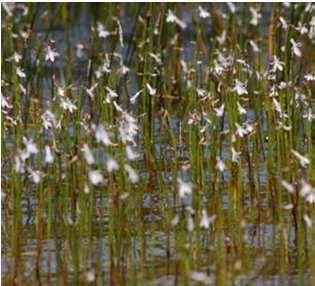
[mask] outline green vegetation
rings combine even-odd
[[[2,3],[2,82],[1,158],[2,176],[2,283],[6,285],[267,285],[315,285],[314,203],[315,199],[315,136],[314,66],[315,18],[313,4],[253,3],[234,4],[156,3],[38,3],[18,4]]]

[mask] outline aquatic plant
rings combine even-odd
[[[47,284],[145,285],[149,284],[202,285],[265,285],[274,280],[279,284],[315,285],[314,202],[315,195],[314,102],[314,64],[315,19],[313,3],[198,3],[2,3],[2,93],[1,97],[2,219],[2,282],[6,285]]]

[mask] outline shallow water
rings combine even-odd
[[[149,13],[161,11],[162,3],[153,10],[149,4],[83,5],[69,5],[68,25],[57,18],[46,20],[39,15],[58,15],[59,4],[35,6],[29,9],[38,12],[32,35],[33,46],[24,45],[23,69],[29,73],[23,83],[29,89],[19,100],[14,94],[15,81],[8,63],[2,60],[3,76],[9,87],[3,87],[3,94],[14,105],[18,100],[17,113],[20,118],[30,117],[26,123],[10,124],[7,114],[3,112],[2,146],[2,282],[6,285],[312,285],[311,273],[314,257],[312,246],[313,229],[301,217],[306,214],[312,216],[314,207],[297,194],[291,195],[280,186],[283,175],[287,181],[292,178],[297,190],[303,179],[312,182],[314,167],[301,168],[291,157],[287,144],[293,133],[276,133],[274,145],[268,145],[268,136],[273,136],[274,129],[270,124],[269,97],[262,99],[261,110],[255,108],[257,97],[252,89],[244,98],[244,103],[253,101],[242,121],[261,124],[261,128],[234,142],[229,132],[231,118],[225,113],[222,120],[215,117],[212,107],[225,100],[222,93],[217,94],[212,81],[207,78],[207,59],[196,42],[197,29],[201,29],[208,47],[212,49],[214,28],[212,23],[198,22],[198,4],[175,5],[176,13],[188,25],[184,32],[176,27],[166,35],[172,35],[165,44],[165,58],[179,47],[169,44],[176,32],[181,38],[179,58],[196,68],[196,87],[210,89],[214,102],[191,100],[186,75],[181,78],[181,92],[165,86],[164,93],[178,99],[151,97],[154,104],[143,111],[143,94],[139,95],[136,105],[130,102],[130,97],[144,86],[138,71],[141,60],[134,55],[126,81],[124,75],[110,76],[119,69],[119,61],[113,63],[107,84],[119,93],[118,104],[138,118],[139,131],[135,139],[138,158],[130,163],[124,154],[124,145],[120,141],[116,125],[120,122],[119,112],[97,97],[105,98],[105,88],[99,87],[94,99],[88,98],[85,88],[90,87],[88,72],[90,56],[94,48],[94,70],[107,58],[102,55],[112,49],[113,38],[92,42],[91,26],[99,21],[109,26],[113,24],[110,15],[103,15],[99,12],[113,7],[112,13],[119,18],[123,31],[124,47],[116,46],[115,50],[127,63],[130,51],[138,49],[132,37],[138,18],[140,22],[155,16]],[[25,173],[16,172],[14,160],[23,146],[22,136],[35,139],[39,152],[28,159]],[[261,41],[264,49],[261,59],[267,61],[267,40],[270,15],[276,4],[263,4],[261,8],[261,21],[257,29],[257,41]],[[80,107],[74,116],[57,105],[57,87],[73,85],[71,96]],[[45,43],[54,38],[54,45],[60,56],[53,64],[43,60],[37,68],[35,53],[41,42]],[[47,131],[41,125],[41,114],[53,104],[64,125],[61,130]],[[95,141],[92,125],[101,122],[105,124],[118,146],[105,146]],[[306,133],[308,122],[299,115],[301,129],[297,128],[297,148],[315,160]],[[207,127],[203,143],[193,141],[202,139],[200,130],[209,118],[204,116],[198,124],[188,124],[194,109],[197,115],[203,112],[211,118],[213,126]],[[94,187],[87,177],[90,169],[101,170],[104,177],[103,184]],[[180,199],[178,178],[192,183],[192,194]],[[95,162],[89,167],[80,150],[85,142],[90,145]],[[30,19],[15,20],[2,15],[2,25],[11,24],[18,29],[30,23]],[[132,183],[122,165],[127,161],[139,174],[139,181]],[[236,5],[237,21],[249,21],[248,6]],[[44,148],[47,144],[53,147],[55,160],[52,166],[44,162]],[[212,220],[208,229],[200,227],[201,211],[205,209]],[[115,158],[120,165],[120,169],[111,173],[106,171],[109,156]],[[40,170],[44,175],[38,185],[29,178],[29,169]],[[231,162],[231,145],[237,145],[242,154],[239,163]],[[235,19],[224,2],[219,7],[226,20],[226,25]],[[171,81],[164,69],[163,78],[151,76],[147,82],[158,84]],[[78,42],[87,47],[82,57],[75,56]],[[218,172],[216,156],[226,163],[225,171]],[[247,30],[241,24],[236,24],[237,34],[243,38]],[[3,39],[2,47],[6,56],[14,50]],[[99,79],[93,73],[92,82],[104,86],[106,75]],[[165,69],[175,69],[179,59],[169,63]],[[311,84],[302,86],[296,88],[311,93]],[[284,15],[288,18],[292,7],[282,7]],[[301,67],[301,77],[310,70],[307,64]],[[262,81],[260,88],[260,94],[267,92]],[[225,85],[226,92],[230,91],[231,81]],[[41,71],[31,78],[32,69]],[[311,105],[308,97],[304,109]],[[3,27],[2,34],[7,36],[8,31]],[[13,44],[16,48],[21,52],[20,44]],[[211,12],[214,6],[204,5]],[[79,14],[74,16],[76,8]]]

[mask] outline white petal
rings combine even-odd
[[[104,182],[103,176],[99,170],[93,170],[89,171],[88,175],[90,182],[94,185],[98,185],[102,183],[103,183],[103,180]]]
[[[131,182],[134,183],[138,182],[139,181],[139,177],[137,173],[130,165],[126,164],[125,165],[124,167],[127,173],[128,173],[128,177]]]
[[[49,164],[53,163],[54,159],[51,149],[49,146],[45,146],[45,163]]]
[[[118,165],[117,161],[112,158],[108,158],[106,162],[106,167],[108,172],[112,172],[117,170],[119,169],[119,165]]]

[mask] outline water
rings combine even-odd
[[[77,5],[68,6],[71,20],[67,26],[57,18],[44,21],[44,14],[55,15],[62,6],[54,4],[48,9],[47,5],[36,5],[39,13],[34,25],[33,46],[26,46],[23,68],[32,74],[31,68],[36,69],[36,51],[41,43],[54,38],[54,45],[60,56],[54,63],[41,62],[40,71],[29,82],[22,82],[29,88],[21,106],[22,117],[30,113],[28,124],[10,125],[6,114],[2,114],[5,126],[2,130],[2,242],[2,282],[6,285],[262,285],[311,285],[312,245],[312,230],[298,215],[312,214],[311,205],[283,190],[279,183],[284,174],[298,185],[301,177],[312,182],[311,169],[302,169],[290,161],[285,165],[282,159],[289,156],[288,137],[279,132],[275,136],[279,141],[274,142],[277,153],[269,149],[267,135],[273,136],[274,129],[269,125],[268,99],[262,99],[263,114],[252,104],[247,109],[246,119],[252,123],[262,123],[261,128],[235,143],[227,131],[231,127],[229,114],[225,113],[222,123],[211,110],[221,102],[231,102],[221,94],[215,94],[213,83],[206,78],[208,58],[200,50],[196,29],[201,29],[205,39],[210,38],[215,29],[211,23],[197,28],[198,12],[196,4],[180,4],[176,13],[189,26],[184,32],[177,28],[169,31],[174,37],[176,29],[181,38],[179,58],[196,67],[196,52],[201,62],[192,74],[196,74],[195,86],[211,90],[214,101],[192,101],[186,78],[182,78],[182,101],[153,98],[154,106],[143,110],[143,97],[147,95],[140,94],[135,105],[129,102],[130,97],[143,87],[138,70],[141,60],[136,50],[140,40],[132,38],[136,19],[157,16],[148,14],[148,5],[112,4],[99,6],[83,3],[81,7]],[[122,75],[112,76],[120,66],[119,56],[113,63],[112,72],[99,78],[93,74],[91,82],[109,86],[119,92],[118,104],[138,118],[139,133],[135,137],[138,160],[128,163],[118,134],[119,112],[97,98],[106,94],[100,87],[94,100],[90,100],[84,89],[91,86],[88,71],[92,51],[94,58],[94,73],[106,58],[103,54],[111,50],[114,35],[91,44],[93,23],[104,22],[109,26],[113,23],[100,12],[110,11],[119,17],[123,30],[124,46],[117,45],[114,52],[121,54],[122,62],[127,64],[129,55],[133,56],[127,78]],[[70,98],[81,108],[79,114],[71,115],[56,104],[53,110],[62,117],[63,126],[60,131],[43,131],[40,115],[57,101],[56,86],[74,85]],[[22,146],[21,135],[35,139],[40,152],[28,159],[25,173],[14,172],[14,160]],[[194,109],[200,115],[203,111],[210,116],[214,126],[206,130],[204,145],[193,141],[201,139],[200,126],[187,124]],[[118,146],[105,146],[95,142],[91,125],[103,122],[112,134],[111,138]],[[274,5],[263,4],[257,40],[267,44],[262,38],[268,35],[268,20]],[[155,85],[172,82],[169,71],[175,68],[179,60],[161,66],[162,77],[148,76],[150,84]],[[93,186],[86,175],[90,169],[102,170],[104,179],[100,186]],[[178,196],[178,177],[192,185],[192,194],[182,199]],[[84,142],[89,144],[96,162],[91,166],[87,165],[80,151]],[[122,167],[126,162],[138,172],[140,180],[133,185]],[[44,148],[46,144],[54,147],[55,162],[51,165],[44,164]],[[34,184],[28,176],[29,168],[40,169],[43,174],[40,184]],[[120,165],[119,171],[111,173],[105,172],[108,156],[115,158]],[[208,229],[200,228],[200,221],[202,209],[213,219]],[[237,164],[231,163],[231,145],[241,149],[241,161]],[[296,133],[300,142],[306,137],[307,121],[299,118],[304,129]],[[170,43],[171,37],[165,44],[164,58],[177,50]],[[2,23],[13,23],[17,27],[30,20],[14,20],[3,17]],[[217,169],[217,156],[226,162],[225,170],[220,173]],[[233,17],[225,4],[219,5],[224,18]],[[77,44],[83,44],[86,49],[82,57],[75,56]],[[254,94],[244,95],[244,104],[255,100]],[[237,21],[249,21],[247,12],[242,16],[238,14]],[[233,85],[233,80],[226,80],[225,88],[228,92]],[[160,90],[171,95],[173,87],[166,86]],[[303,149],[311,159],[312,154],[306,142]],[[7,82],[11,74],[7,68],[2,76]],[[9,99],[13,97],[6,87],[2,93]],[[241,13],[247,6],[236,5],[237,13]],[[11,47],[7,48],[3,41],[2,49],[11,54]],[[288,19],[289,8],[283,8]],[[210,12],[214,6],[204,5]],[[26,105],[33,100],[29,111]],[[1,62],[5,69],[9,63]],[[294,207],[285,209],[292,202]],[[267,51],[261,58],[267,59]]]

